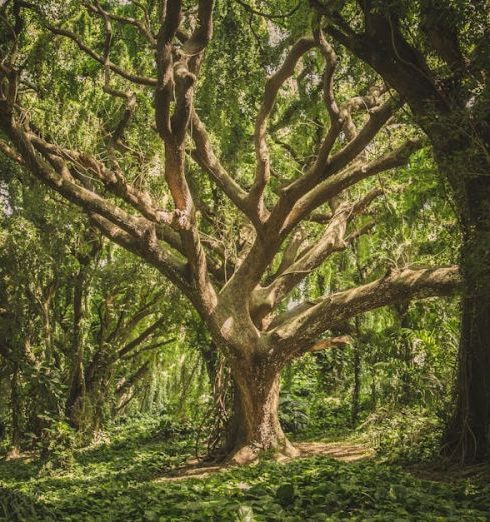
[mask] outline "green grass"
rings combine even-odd
[[[161,480],[173,469],[179,466],[193,453],[193,442],[184,437],[165,440],[141,432],[126,440],[121,434],[110,444],[76,452],[70,469],[45,471],[35,462],[13,461],[0,463],[0,520],[25,521],[214,521],[286,521],[373,520],[469,521],[490,520],[490,485],[461,480],[449,484],[418,479],[400,467],[370,461],[354,463],[339,462],[325,457],[302,459],[282,464],[266,461],[250,467],[230,469],[204,477],[173,481]]]

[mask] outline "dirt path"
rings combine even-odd
[[[367,459],[373,456],[373,451],[361,444],[351,443],[347,441],[341,441],[339,442],[312,442],[296,443],[295,447],[300,450],[300,458],[318,456],[329,456],[338,460],[348,462],[353,462]]]
[[[339,442],[309,442],[295,443],[295,447],[300,451],[300,455],[296,458],[305,458],[319,456],[327,456],[345,462],[354,462],[367,459],[371,457],[374,453],[368,448],[360,444],[351,443],[347,441],[341,441]],[[230,465],[204,465],[197,459],[190,459],[186,465],[173,471],[168,475],[157,478],[155,482],[175,481],[190,478],[204,478],[214,473],[230,469]],[[285,462],[292,459],[286,459],[281,460]]]

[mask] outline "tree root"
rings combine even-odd
[[[252,443],[243,445],[237,448],[227,455],[224,460],[225,463],[233,465],[244,465],[252,463],[259,460],[263,456],[272,458],[277,461],[281,461],[298,457],[300,454],[299,450],[296,448],[286,439],[280,443],[273,445],[268,448],[261,447]]]

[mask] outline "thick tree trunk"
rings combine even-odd
[[[490,176],[474,178],[468,181],[466,218],[463,224],[463,240],[461,250],[461,269],[463,274],[465,287],[462,302],[462,319],[456,391],[456,407],[446,433],[444,450],[448,455],[465,463],[479,462],[490,457]]]
[[[299,453],[289,441],[284,433],[280,424],[278,412],[280,385],[280,369],[274,361],[267,359],[260,361],[232,361],[232,374],[235,386],[234,412],[229,426],[225,448],[227,455],[227,460],[240,464],[252,461],[261,453],[268,451],[279,457],[290,457],[295,456]]]

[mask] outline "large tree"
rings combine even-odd
[[[326,31],[377,72],[408,104],[415,118],[430,140],[439,169],[451,187],[462,233],[461,258],[460,262],[464,285],[458,378],[455,410],[447,431],[445,445],[446,453],[464,462],[485,459],[490,455],[490,178],[490,95],[489,86],[490,64],[490,3],[483,1],[450,2],[438,0],[420,0],[413,2],[393,2],[370,0],[335,2],[310,0],[313,9],[324,15]]]
[[[289,294],[332,255],[347,248],[355,238],[372,230],[373,223],[363,216],[383,191],[365,181],[406,164],[411,154],[423,145],[416,137],[382,146],[378,135],[396,116],[402,103],[382,86],[355,96],[339,95],[334,85],[337,60],[316,19],[311,34],[290,43],[275,26],[266,27],[267,38],[280,40],[285,51],[266,65],[269,72],[255,120],[252,139],[242,136],[234,142],[234,162],[219,158],[217,140],[205,126],[195,102],[203,71],[221,68],[219,52],[211,55],[215,61],[204,65],[204,56],[213,35],[213,0],[199,0],[195,6],[179,2],[78,2],[37,4],[12,0],[1,7],[3,34],[0,75],[0,128],[6,140],[0,142],[3,153],[88,214],[92,222],[104,235],[153,265],[186,295],[209,329],[214,343],[226,356],[235,385],[235,414],[231,423],[227,445],[228,456],[239,463],[255,457],[258,451],[270,449],[287,454],[295,454],[278,421],[279,380],[281,369],[293,359],[336,343],[334,336],[351,317],[388,304],[453,292],[459,278],[457,267],[392,269],[380,278],[357,287],[331,293],[314,300],[290,300]],[[62,141],[56,128],[73,126],[68,106],[37,87],[36,76],[42,68],[58,67],[75,81],[83,82],[83,74],[68,68],[76,47],[76,60],[100,63],[100,70],[91,68],[90,81],[113,102],[104,132],[93,131],[92,141],[85,146],[74,139]],[[289,95],[300,89],[300,80],[320,83],[325,105],[308,158],[297,158],[294,149],[281,134],[295,107],[272,127],[269,121],[282,93]],[[50,35],[58,42],[56,64],[46,64],[50,53],[31,43],[37,38],[49,49]],[[139,151],[125,140],[139,116]],[[202,172],[208,177],[213,204],[203,194]],[[135,173],[149,172],[165,185],[143,181]],[[278,155],[276,144],[283,152],[280,173],[270,164]],[[150,106],[154,113],[154,123],[140,124]],[[115,119],[116,100],[124,103],[119,119]],[[251,171],[248,149],[253,140],[254,165]],[[162,163],[154,154],[160,147],[165,152]],[[295,84],[292,80],[302,61],[303,68]],[[322,78],[314,64],[324,62]],[[48,124],[56,110],[56,127]],[[172,200],[164,199],[167,188]]]

